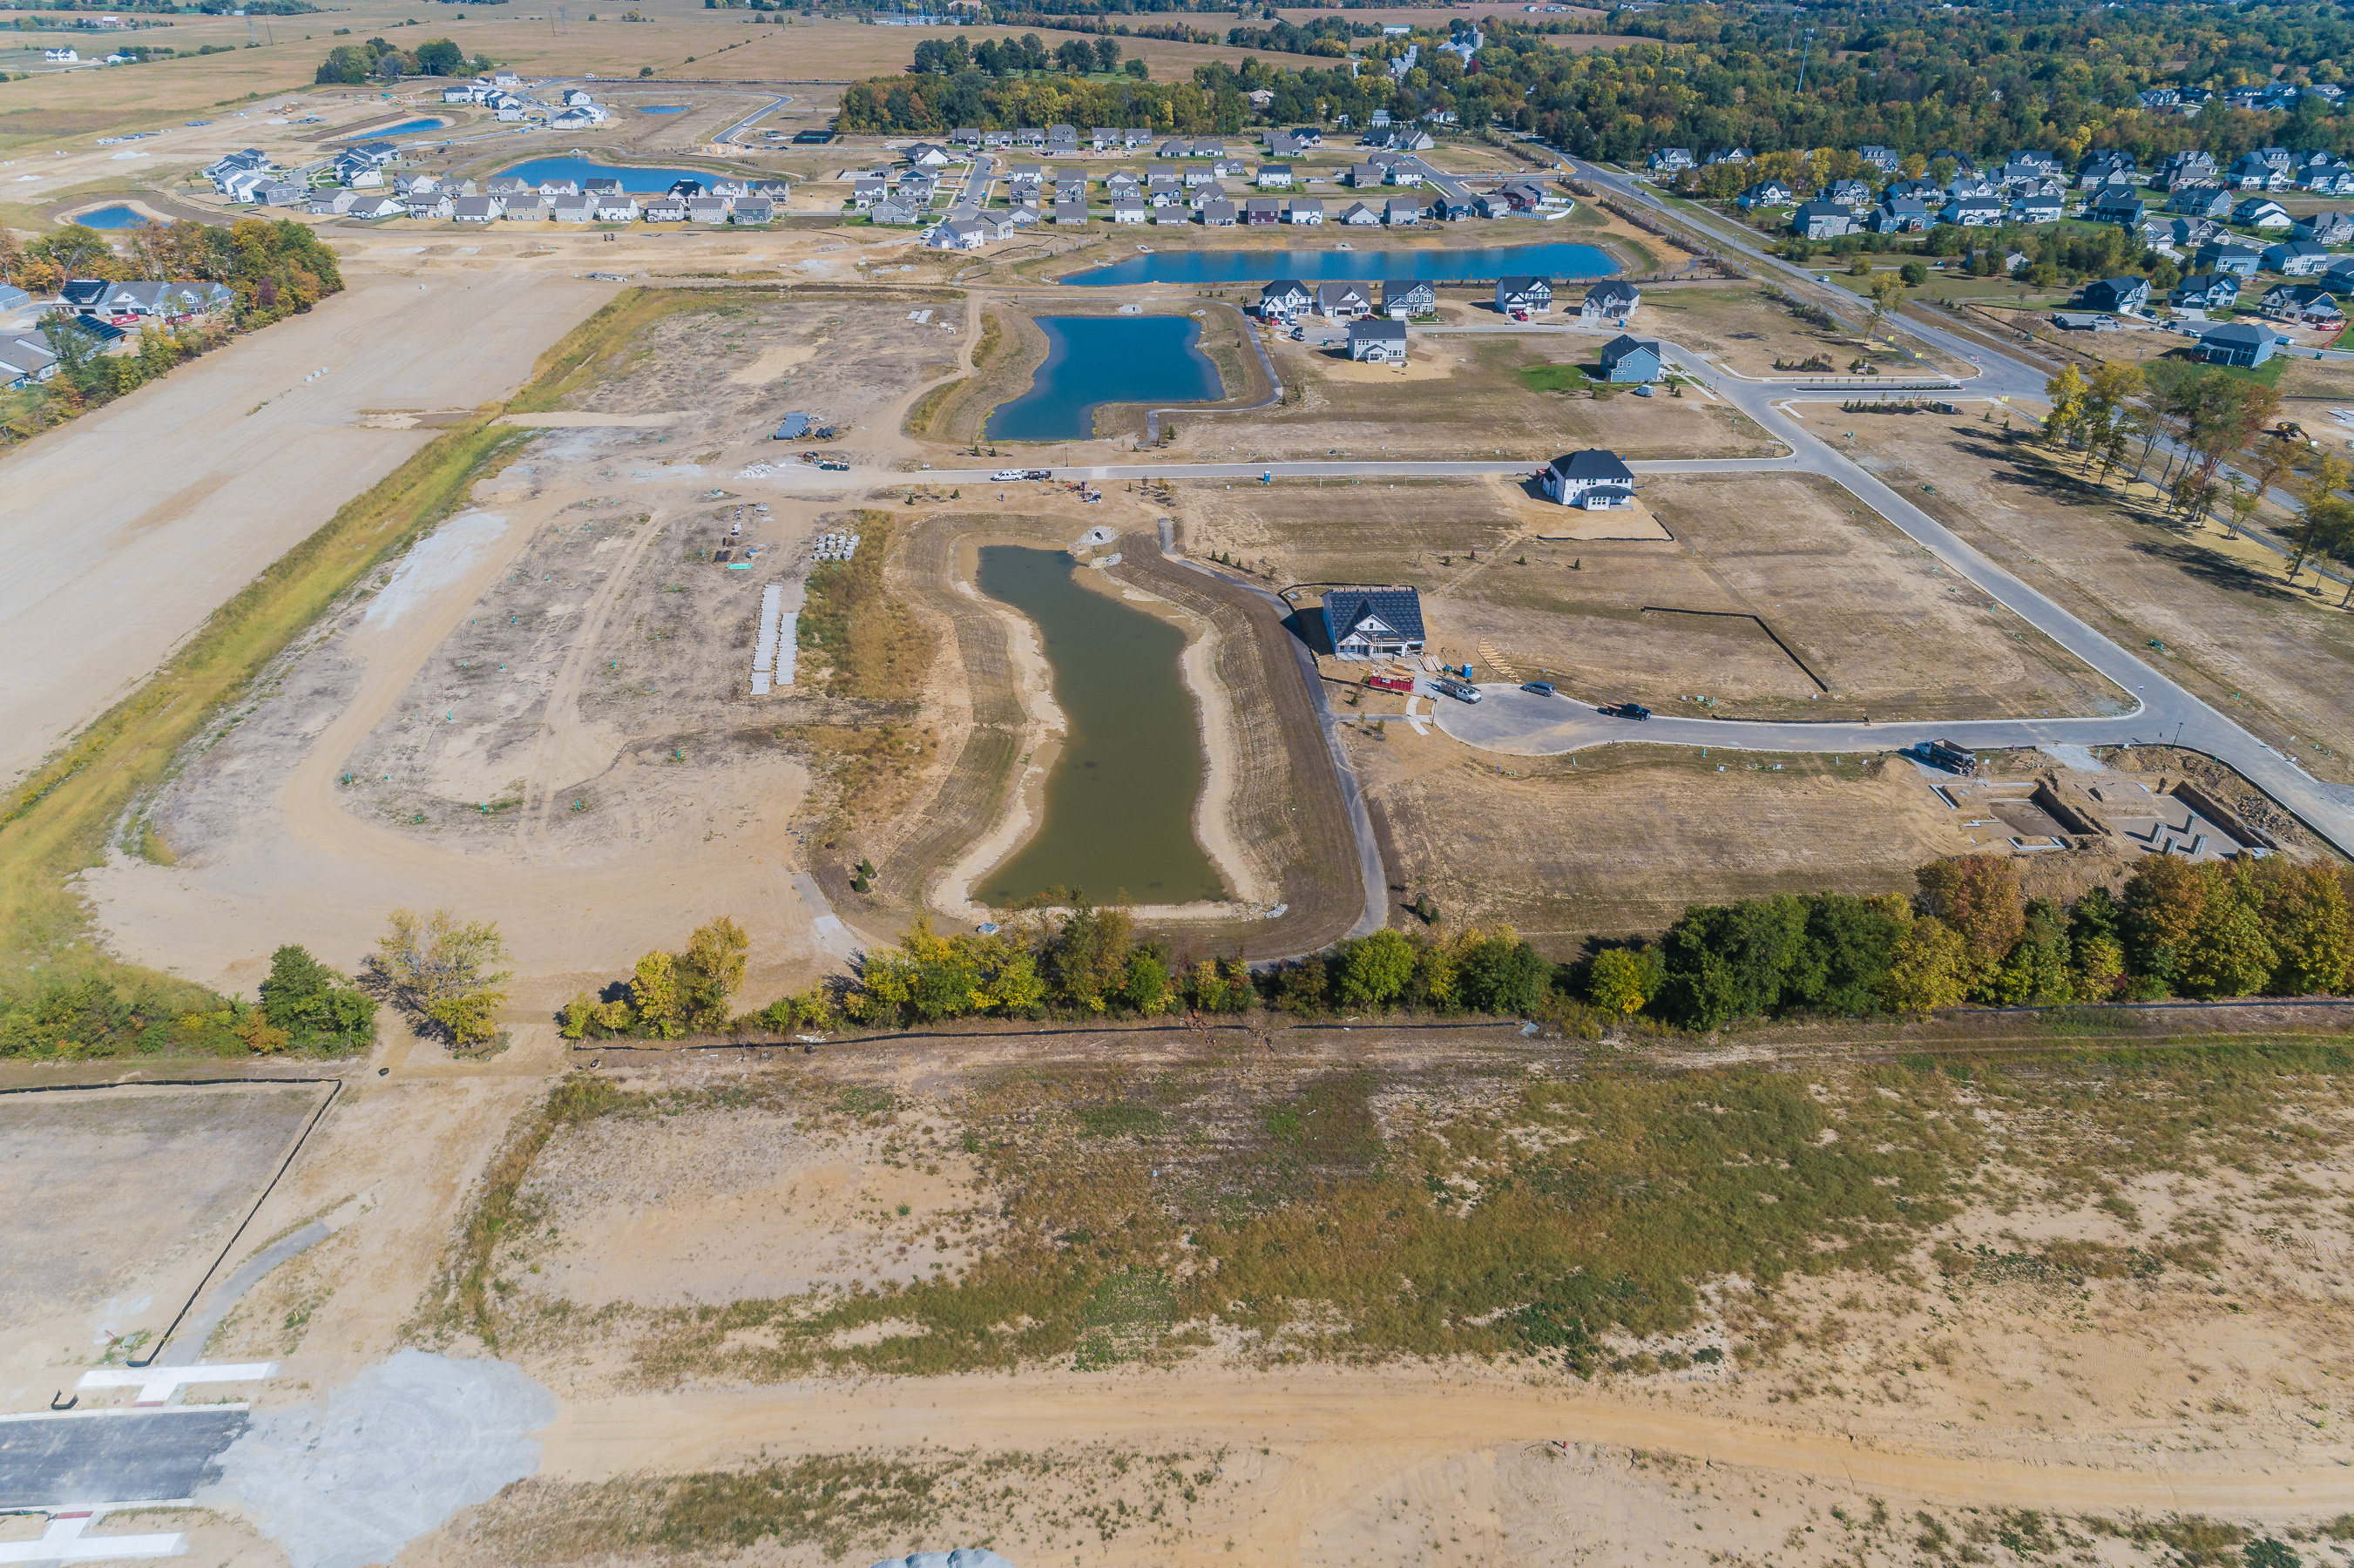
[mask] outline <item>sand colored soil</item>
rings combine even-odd
[[[7,653],[0,683],[0,776],[14,775],[133,686],[223,599],[426,441],[431,433],[363,429],[363,411],[392,408],[457,408],[507,396],[528,376],[535,355],[610,295],[610,287],[531,271],[428,282],[355,267],[344,294],[191,364],[122,399],[0,457],[0,549],[13,564],[0,595],[0,645]]]

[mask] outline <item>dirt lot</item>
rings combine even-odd
[[[320,1085],[274,1088],[231,1086],[196,1092],[130,1087],[0,1097],[0,1250],[10,1261],[0,1284],[0,1382],[35,1383],[65,1345],[92,1363],[120,1338],[126,1354],[148,1345],[167,1327],[288,1154],[327,1093]]]
[[[844,421],[843,447],[889,435],[950,334],[907,321],[905,305],[861,302],[794,313],[730,296],[663,315],[575,397],[582,424],[538,437],[517,464],[477,491],[478,510],[454,519],[355,595],[275,673],[267,700],[233,715],[149,812],[175,865],[122,858],[90,879],[105,923],[130,952],[249,987],[299,905],[313,949],[346,969],[360,961],[389,906],[466,906],[501,921],[520,969],[514,1019],[537,1023],[578,988],[601,986],[644,948],[731,912],[754,934],[753,991],[804,983],[823,957],[808,944],[809,912],[789,881],[808,776],[780,732],[832,711],[803,690],[755,701],[747,687],[761,586],[801,574],[812,535],[846,524],[846,510],[779,500],[764,518],[739,471],[792,459],[767,433],[788,406]]]
[[[1665,708],[1706,698],[1705,711],[1755,716],[1967,716],[2115,712],[2122,694],[1975,592],[1946,583],[1919,549],[1834,487],[1804,475],[1646,476],[1640,492],[1667,537],[1547,541],[1581,514],[1534,499],[1501,481],[1324,487],[1305,481],[1232,492],[1204,488],[1190,548],[1267,562],[1278,582],[1405,582],[1423,589],[1436,651],[1449,662],[1471,662],[1513,678],[1549,673],[1585,690]]]
[[[2354,665],[2354,618],[2334,609],[2337,597],[2289,591],[2281,582],[2279,559],[2246,546],[2228,546],[2217,526],[2194,533],[2116,503],[2115,487],[2100,494],[2041,461],[2032,448],[1999,440],[1986,423],[1971,418],[1841,416],[1834,410],[1811,414],[1818,428],[1837,436],[1853,429],[1858,457],[1995,559],[2147,657],[2160,658],[2169,674],[2327,781],[2354,783],[2354,720],[2343,697]]]
[[[371,411],[464,409],[510,394],[529,376],[535,356],[611,294],[611,287],[533,270],[426,281],[388,270],[354,268],[345,294],[196,361],[109,406],[0,456],[0,490],[8,496],[0,547],[13,565],[0,591],[0,778],[13,777],[133,686],[228,596],[429,439],[431,430],[369,418]]]
[[[1305,343],[1273,342],[1278,376],[1300,400],[1236,418],[1175,417],[1176,438],[1164,450],[1198,461],[1251,461],[1327,456],[1370,458],[1385,454],[1416,459],[1518,456],[1540,465],[1562,450],[1606,446],[1630,459],[1775,454],[1782,449],[1744,417],[1709,399],[1615,396],[1606,400],[1532,389],[1521,378],[1522,368],[1556,363],[1591,363],[1601,339],[1549,337],[1513,341],[1458,336],[1416,336],[1405,369],[1352,364],[1347,358],[1341,328],[1311,324]]]
[[[1808,323],[1767,298],[1761,288],[1752,284],[1681,283],[1647,287],[1633,329],[1639,333],[1653,333],[1711,358],[1722,367],[1748,377],[1775,376],[1776,360],[1795,365],[1821,355],[1841,374],[1860,356],[1879,366],[1884,375],[1902,375],[1923,367],[1908,355],[1886,344],[1871,343],[1848,331],[1829,332]],[[1932,368],[1954,368],[1933,362]]]

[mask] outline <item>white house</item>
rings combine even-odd
[[[1543,482],[1545,493],[1561,504],[1589,510],[1620,509],[1633,505],[1633,473],[1613,450],[1594,449],[1557,456],[1547,467]]]
[[[1366,318],[1352,322],[1349,328],[1348,347],[1352,361],[1402,365],[1406,362],[1407,347],[1406,327],[1402,321]]]

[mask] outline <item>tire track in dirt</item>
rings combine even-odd
[[[599,586],[573,637],[572,646],[547,694],[525,774],[525,803],[516,826],[517,847],[534,863],[546,863],[558,857],[548,828],[557,785],[570,781],[549,777],[550,769],[571,752],[567,743],[587,738],[578,702],[586,673],[615,605],[663,524],[663,511],[658,507],[650,514]]]

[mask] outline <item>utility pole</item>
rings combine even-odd
[[[1803,94],[1808,58],[1812,38],[1815,35],[1815,28],[1809,27],[1805,30],[1802,49],[1801,68],[1797,81],[1797,92]]]

